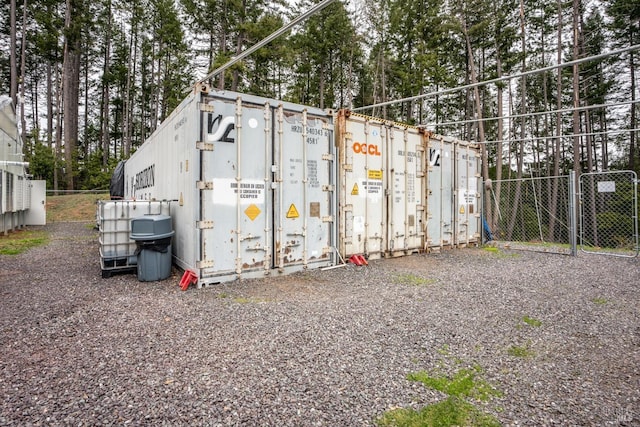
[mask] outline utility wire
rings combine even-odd
[[[234,57],[226,63],[211,72],[198,82],[201,83],[211,79],[237,63],[243,59],[282,35],[288,31],[293,27],[323,9],[335,0],[325,0],[316,5],[287,24],[274,32],[261,41]]]
[[[634,45],[632,46],[616,50],[605,53],[546,67],[519,73],[512,75],[470,84],[449,89],[442,90],[400,99],[389,101],[361,107],[353,108],[352,111],[360,111],[405,102],[412,101],[439,95],[447,94],[495,83],[507,80],[515,79],[556,69],[571,66],[582,63],[600,59],[615,55],[619,55],[626,52],[640,49],[640,45]]]

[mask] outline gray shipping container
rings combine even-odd
[[[335,163],[332,114],[319,109],[243,94],[210,90],[205,84],[199,84],[125,164],[125,199],[171,201],[171,213],[175,234],[172,247],[174,262],[183,269],[195,271],[199,286],[236,279],[286,273],[303,269],[329,266],[334,263],[336,242]]]
[[[477,145],[449,137],[434,134],[430,134],[428,140],[428,162],[427,185],[428,189],[427,200],[426,240],[425,244],[427,251],[444,248],[457,247],[480,244],[481,221],[480,204],[481,186],[482,181],[480,176],[481,158]]]

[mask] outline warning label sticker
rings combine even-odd
[[[239,202],[241,205],[260,204],[264,204],[265,200],[265,183],[261,180],[240,180],[239,182],[234,179],[226,178],[215,179],[213,187],[214,191],[214,197],[217,203],[229,205],[235,205]]]
[[[352,189],[351,194],[352,195],[359,195],[359,190],[358,185],[359,184],[355,183]]]
[[[254,205],[256,204],[252,204],[246,208],[244,212],[251,221],[254,221],[257,216],[260,215],[261,211],[258,206]]]
[[[292,203],[289,208],[286,215],[287,218],[298,218],[299,216],[298,210],[297,210],[296,206]]]
[[[382,180],[383,174],[382,170],[368,170],[368,177],[369,179],[373,179]]]

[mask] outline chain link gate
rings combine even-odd
[[[581,175],[579,180],[580,222],[580,247],[582,252],[628,257],[637,257],[640,249],[638,243],[638,209],[637,205],[638,193],[636,172],[631,171],[617,171],[613,172],[586,173]]]
[[[499,246],[536,251],[572,254],[573,219],[572,214],[572,181],[570,176],[557,176],[553,177],[530,177],[518,179],[507,179],[485,182],[484,201],[484,238]]]

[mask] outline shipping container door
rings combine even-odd
[[[339,132],[340,170],[341,192],[340,197],[341,225],[340,237],[342,255],[348,257],[355,254],[362,254],[373,259],[381,257],[386,247],[386,207],[385,190],[388,180],[385,162],[387,146],[387,132],[381,120],[355,114],[346,117],[344,109],[339,116]]]
[[[387,239],[388,243],[387,251],[389,255],[401,255],[422,250],[424,239],[423,225],[424,219],[424,184],[423,159],[424,149],[422,134],[415,128],[406,127],[391,123],[387,128],[387,168],[389,177],[387,194],[389,194],[388,203]]]
[[[335,183],[332,116],[310,113],[305,110],[294,110],[280,105],[275,111],[273,186],[275,190],[274,199],[274,266],[281,272],[331,264],[333,259],[335,216],[335,202],[334,198]]]
[[[479,241],[479,231],[480,219],[479,204],[480,190],[478,186],[481,181],[479,178],[480,159],[477,148],[467,143],[456,141],[455,147],[456,167],[455,176],[456,174],[456,205],[457,209],[456,220],[456,240],[454,243],[459,246],[465,246]]]
[[[243,102],[242,98],[232,99],[204,97],[207,108],[201,113],[204,141],[212,146],[201,152],[200,180],[197,185],[206,191],[201,191],[201,214],[197,226],[200,230],[200,280],[214,276],[226,281],[230,277],[241,277],[246,274],[266,271],[271,268],[270,256],[271,252],[271,204],[269,192],[272,145],[272,114],[268,104],[263,105]]]
[[[453,146],[452,142],[439,135],[430,136],[428,147],[428,157],[429,167],[428,171],[427,212],[427,247],[440,248],[452,245],[454,239],[453,206],[454,202],[453,195],[454,174],[453,163]]]

